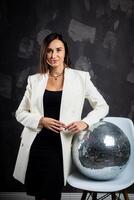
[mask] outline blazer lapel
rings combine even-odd
[[[73,81],[75,78],[74,74],[71,69],[67,68],[65,68],[64,82],[63,87],[62,97],[61,101],[60,116],[60,121],[61,121],[67,124],[70,123],[71,119],[70,113],[69,111],[72,106],[73,101],[74,103],[74,99],[73,92],[74,92],[73,87]]]
[[[42,116],[44,116],[44,112],[43,101],[43,97],[46,87],[48,79],[48,73],[44,74],[42,74],[39,81],[38,87],[38,91],[37,91],[40,96],[39,98],[39,102],[38,106],[39,112],[40,112]]]
[[[75,80],[75,76],[73,72],[70,68],[65,68],[64,82],[63,87],[62,97],[61,101],[60,114],[60,121],[62,121],[67,124],[71,122],[72,120],[73,115],[70,114],[70,110],[72,109],[68,109],[73,107],[73,103],[75,103],[74,94],[75,89],[76,91],[76,86],[74,91]],[[40,95],[38,103],[38,109],[42,116],[44,116],[43,99],[44,92],[46,88],[48,79],[48,73],[47,73],[40,76],[38,85],[37,89],[37,93]]]

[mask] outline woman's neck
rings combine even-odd
[[[60,67],[56,68],[57,67],[53,68],[50,68],[50,74],[54,75],[58,75],[64,72],[64,67]]]

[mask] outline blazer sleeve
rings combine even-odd
[[[24,126],[28,128],[32,129],[37,132],[42,128],[38,127],[39,121],[42,116],[38,113],[34,113],[30,112],[31,103],[31,99],[32,85],[31,76],[29,76],[27,82],[26,90],[23,97],[21,102],[17,110],[16,111],[15,115],[18,122],[19,122]]]
[[[81,120],[83,121],[89,125],[89,130],[91,126],[95,123],[96,123],[102,119],[107,115],[109,111],[109,107],[108,105],[102,96],[94,85],[90,79],[90,77],[89,73],[86,73],[85,90],[85,98],[87,98],[90,104],[93,109],[92,111],[88,113],[86,117]]]

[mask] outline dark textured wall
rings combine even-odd
[[[27,76],[36,72],[38,63],[40,43],[46,34],[53,32],[58,32],[63,34],[68,42],[71,54],[71,57],[74,68],[89,71],[94,82],[107,101],[110,106],[110,111],[109,115],[114,116],[120,116],[129,117],[134,121],[134,0],[70,0],[66,1],[60,0],[22,0],[18,1],[2,0],[0,4],[0,77],[0,164],[0,191],[22,191],[26,189],[23,186],[12,178],[12,174],[20,140],[20,136],[22,128],[15,120],[14,115],[16,109],[23,95],[25,88]],[[87,111],[87,104],[85,104],[84,115]],[[133,185],[129,190],[133,193]],[[68,191],[71,189],[64,189]]]

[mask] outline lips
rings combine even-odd
[[[50,62],[53,64],[54,64],[58,61],[56,60],[51,60]]]

